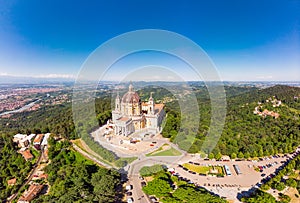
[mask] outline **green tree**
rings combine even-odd
[[[230,157],[232,159],[236,159],[237,157],[236,153],[232,153]]]
[[[277,183],[275,185],[275,189],[278,189],[276,190],[281,191],[285,189],[285,184],[282,182]]]
[[[147,184],[146,186],[142,188],[145,193],[148,194],[155,194],[155,196],[160,197],[162,197],[166,195],[172,191],[172,189],[168,181],[158,178],[157,178]]]
[[[244,154],[241,152],[239,152],[237,156],[239,157],[237,158],[244,158]]]
[[[222,155],[219,151],[215,156],[216,160],[220,160],[222,157]]]
[[[245,152],[244,157],[245,158],[247,159],[250,158],[250,153],[249,152]]]
[[[211,151],[211,153],[209,153],[208,158],[210,159],[214,159],[214,155]]]
[[[297,181],[292,178],[290,178],[286,180],[286,185],[290,187],[297,188]]]

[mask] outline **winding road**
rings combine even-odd
[[[13,200],[17,197],[19,192],[31,181],[40,163],[41,162],[44,155],[44,146],[43,148],[42,146],[40,155],[36,163],[30,173],[27,179],[23,184],[24,185],[20,186],[16,193],[11,196],[9,200],[9,203],[13,202]]]

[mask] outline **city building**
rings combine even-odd
[[[161,131],[161,125],[163,120],[165,116],[164,105],[162,104],[155,104],[154,100],[151,95],[148,102],[141,102],[139,95],[135,92],[132,84],[129,85],[129,91],[123,95],[122,100],[118,94],[115,100],[115,108],[112,113],[112,120],[114,124],[114,130],[116,135],[120,135],[127,136],[134,132],[144,130],[151,132],[156,133]]]

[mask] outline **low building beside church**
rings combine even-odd
[[[155,104],[154,100],[151,95],[148,102],[142,102],[138,94],[134,90],[132,84],[129,85],[129,91],[123,95],[122,100],[118,94],[115,100],[115,108],[112,113],[112,120],[115,125],[114,130],[116,135],[120,135],[127,136],[135,132],[143,130],[151,132],[156,133],[161,131],[161,125],[163,120],[165,116],[164,105],[162,104]]]

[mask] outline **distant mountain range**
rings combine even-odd
[[[55,77],[55,75],[52,77],[33,77],[4,75],[0,75],[0,84],[29,84],[52,83],[66,83],[75,82],[76,78],[68,77]],[[224,86],[241,86],[239,87],[249,86],[261,88],[265,88],[270,87],[276,85],[286,85],[291,86],[300,87],[300,81],[223,81]],[[167,84],[175,84],[182,83],[184,82],[156,81],[134,81],[134,83],[138,86],[158,85],[162,84],[166,85]],[[207,83],[216,83],[217,86],[221,83],[219,82],[215,82],[191,81],[187,81],[188,84],[193,85],[198,85],[203,86]],[[101,81],[98,83],[115,83],[126,84],[126,82],[122,81]],[[89,81],[92,82],[96,82],[94,81]]]
[[[50,77],[52,78],[46,77],[28,77],[18,76],[0,75],[0,84],[29,84],[48,83],[57,83],[70,82],[74,82],[75,79],[73,78],[60,78]]]

